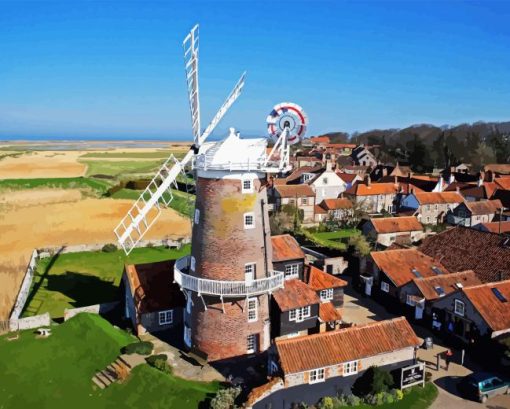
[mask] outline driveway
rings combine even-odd
[[[466,356],[463,366],[461,363],[461,351],[452,349],[454,355],[448,371],[444,368],[445,363],[442,359],[437,369],[437,356],[442,354],[447,348],[439,338],[435,337],[433,333],[425,328],[411,323],[417,335],[422,338],[432,336],[434,343],[433,349],[418,349],[418,358],[426,363],[427,370],[431,373],[433,382],[438,386],[439,394],[431,409],[452,409],[456,408],[471,409],[489,408],[494,409],[510,409],[510,395],[505,395],[492,398],[485,404],[465,400],[457,395],[456,384],[463,377],[481,369]],[[359,324],[364,324],[375,321],[394,318],[395,316],[371,298],[361,295],[350,286],[350,277],[341,277],[349,282],[349,286],[345,287],[343,317],[344,321]]]

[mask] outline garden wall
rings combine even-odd
[[[10,331],[24,330],[42,327],[46,327],[50,326],[51,322],[50,314],[48,313],[39,315],[20,319],[10,319]]]
[[[64,321],[66,321],[78,314],[83,312],[102,315],[107,313],[111,311],[120,305],[120,301],[98,304],[82,307],[71,309],[64,309]]]
[[[15,304],[10,316],[10,320],[17,320],[21,314],[27,300],[29,294],[38,257],[38,252],[34,249],[31,256],[26,272],[19,291]]]

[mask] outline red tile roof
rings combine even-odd
[[[320,303],[320,299],[314,290],[313,290],[306,284],[298,279],[293,279],[289,280],[285,280],[284,287],[273,292],[273,297],[281,311],[287,311],[298,308]]]
[[[352,203],[349,199],[345,198],[339,198],[337,199],[324,199],[319,205],[326,210],[330,210],[349,209],[353,208],[353,204]]]
[[[177,307],[183,307],[185,304],[185,299],[179,285],[173,283],[173,270],[174,260],[143,264],[131,265],[125,265],[125,273],[128,279],[130,290],[134,300],[135,307],[139,313],[145,313],[154,312]]]
[[[315,204],[314,209],[315,214],[327,214],[327,210],[326,210],[320,206]]]
[[[352,183],[355,178],[359,178],[357,179],[360,180],[358,175],[354,173],[355,174],[350,174],[337,171],[336,173],[344,182],[348,183]]]
[[[308,197],[314,197],[315,195],[314,191],[309,185],[305,184],[300,184],[296,185],[275,185],[274,187],[282,198]]]
[[[338,143],[330,143],[326,145],[326,148],[341,149],[353,149],[358,145],[354,144]]]
[[[493,331],[498,331],[510,329],[510,280],[469,287],[463,290],[466,296],[470,301],[486,322]],[[498,299],[492,290],[496,288],[507,301],[503,302]]]
[[[421,231],[423,230],[423,227],[416,217],[412,216],[407,216],[403,217],[374,218],[369,219],[375,229],[377,233],[381,234],[402,232]]]
[[[271,238],[273,254],[272,261],[277,262],[300,259],[305,259],[305,254],[299,244],[294,237],[288,234],[279,235],[273,236]]]
[[[481,224],[485,229],[487,231],[494,233],[499,233],[501,230],[501,233],[510,233],[510,221],[503,221],[500,223],[501,222],[497,222],[481,223]]]
[[[342,318],[341,312],[337,309],[335,307],[332,302],[329,302],[325,303],[321,303],[319,307],[319,317],[322,322],[325,322],[340,321]]]
[[[443,204],[460,203],[464,202],[463,197],[459,194],[455,192],[423,192],[419,193],[415,193],[415,196],[418,201],[420,205],[433,204]]]
[[[434,300],[440,298],[439,294],[436,290],[437,287],[441,287],[445,295],[458,291],[463,287],[457,287],[457,283],[459,283],[464,287],[481,284],[481,282],[472,270],[462,272],[440,275],[424,278],[417,278],[413,280],[425,299],[430,300]]]
[[[491,171],[495,173],[504,174],[510,174],[510,164],[489,164],[484,166],[484,171],[486,172]]]
[[[458,226],[456,227],[426,238],[419,247],[419,250],[428,255],[437,259],[441,260],[442,264],[451,271],[458,271],[473,270],[482,282],[497,281],[501,279],[510,279],[510,245],[505,245],[506,238],[494,233],[484,232],[469,228]]]
[[[310,288],[316,291],[332,288],[344,287],[348,284],[347,282],[315,267],[310,265],[306,266],[306,280]]]
[[[398,186],[393,183],[372,183],[369,185],[362,183],[357,183],[343,193],[350,195],[359,196],[382,195],[396,194],[398,191]]]
[[[282,369],[285,374],[297,373],[313,369],[325,367],[412,347],[420,346],[420,341],[405,318],[401,317],[391,320],[382,321],[360,326],[356,326],[344,329],[289,339],[276,340],[276,347]]]
[[[506,177],[504,178],[497,178],[494,180],[500,189],[509,190],[510,190],[510,178]]]
[[[482,201],[473,202],[467,201],[465,203],[466,207],[469,209],[472,215],[486,215],[495,214],[501,207],[502,209],[502,204],[500,200],[484,200]]]
[[[428,256],[413,248],[414,249],[400,249],[371,252],[372,258],[379,269],[384,272],[393,283],[398,287],[405,285],[417,277],[417,273],[422,277],[427,277],[436,276],[437,274],[431,267],[438,267],[443,273],[448,274],[449,272],[440,262]],[[416,275],[413,270],[417,271]]]
[[[311,137],[310,140],[313,143],[318,143],[329,144],[330,142],[330,138],[326,136],[319,136],[317,137]]]

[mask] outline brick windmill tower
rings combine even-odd
[[[184,341],[188,348],[202,352],[212,361],[265,351],[270,345],[269,299],[271,292],[284,286],[284,274],[272,270],[272,255],[266,193],[267,175],[289,170],[289,145],[300,141],[306,129],[307,117],[299,106],[289,103],[277,105],[268,117],[268,131],[275,144],[267,154],[267,138],[243,139],[232,127],[228,136],[223,141],[205,143],[206,139],[239,95],[244,85],[244,74],[205,131],[201,134],[198,77],[198,26],[195,26],[183,42],[194,140],[192,148],[181,162],[172,157],[168,159],[127,215],[114,230],[119,242],[128,254],[158,217],[162,204],[168,205],[171,200],[171,187],[177,176],[189,162],[192,166],[196,183],[196,200],[193,221],[191,254],[176,261],[174,269],[174,279],[180,286],[187,301],[184,316]]]

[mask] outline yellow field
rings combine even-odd
[[[86,171],[86,165],[78,162],[78,157],[82,154],[76,151],[62,152],[44,151],[25,153],[17,157],[8,157],[0,160],[0,179],[37,178],[79,177],[84,175]]]

